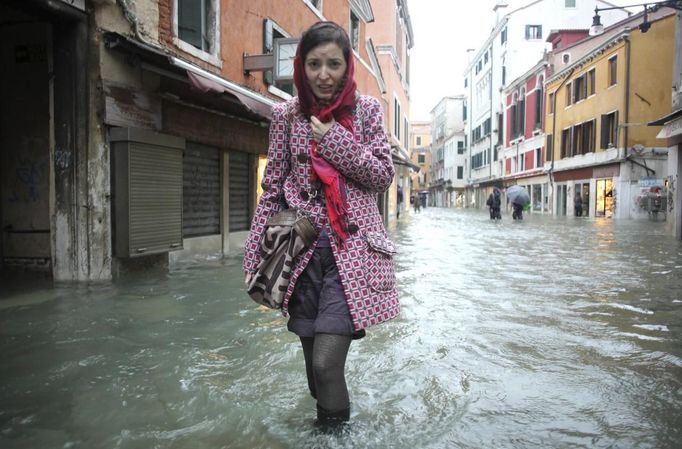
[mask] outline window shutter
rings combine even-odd
[[[525,38],[526,40],[530,39],[530,25],[526,25],[525,30]]]

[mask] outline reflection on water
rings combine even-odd
[[[4,448],[364,448],[532,448],[562,447],[677,448],[682,438],[682,245],[666,235],[660,223],[527,216],[523,222],[490,222],[484,212],[425,209],[390,229],[401,250],[396,260],[403,308],[400,318],[369,330],[367,338],[353,344],[347,367],[353,407],[351,432],[342,438],[318,435],[311,428],[315,405],[308,395],[299,345],[277,313],[255,307],[244,294],[239,259],[176,266],[171,273],[130,282],[82,287],[37,288],[29,292],[0,293],[0,380],[0,446]]]

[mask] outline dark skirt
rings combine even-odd
[[[301,337],[313,337],[318,333],[322,333],[351,336],[355,339],[362,338],[365,334],[365,330],[355,331],[346,300],[344,291],[331,247],[323,245],[317,246],[307,266],[298,278],[290,301],[288,310],[290,318],[287,324],[287,329]]]

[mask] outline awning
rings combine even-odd
[[[186,70],[192,88],[204,93],[228,93],[233,95],[238,98],[240,102],[252,112],[270,120],[272,117],[271,109],[277,103],[269,98],[252,91],[227,80],[189,63],[172,56],[169,56],[170,63]]]
[[[404,152],[396,145],[391,145],[391,151],[392,159],[395,164],[406,166],[412,169],[416,173],[420,172],[420,166],[414,164]]]
[[[187,76],[187,80],[192,88],[198,92],[219,94],[226,93],[236,98],[250,114],[254,114],[271,121],[271,109],[277,102],[270,98],[221,77],[183,60],[169,53],[164,49],[153,46],[115,32],[105,32],[104,37],[105,45],[110,49],[114,49],[135,54],[148,63],[147,67],[157,67],[156,72],[174,77],[181,76],[184,72]]]

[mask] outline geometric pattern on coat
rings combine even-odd
[[[392,319],[400,313],[393,258],[397,248],[388,237],[377,205],[376,196],[390,186],[395,173],[390,149],[384,129],[383,112],[379,101],[370,96],[358,96],[353,116],[354,126],[353,134],[338,123],[333,125],[317,146],[318,154],[334,166],[346,179],[348,210],[346,219],[347,239],[341,243],[331,228],[327,226],[332,248],[352,320],[356,331]],[[327,212],[320,200],[308,201],[308,192],[314,191],[310,153],[312,130],[309,122],[300,111],[298,97],[273,106],[269,135],[268,158],[262,182],[263,193],[258,203],[245,244],[243,267],[245,272],[254,273],[260,261],[259,245],[268,219],[283,208],[297,208],[305,211],[318,232],[328,223]],[[282,313],[288,316],[288,304],[297,279],[309,262],[316,245],[312,246],[294,261],[293,275],[283,302]]]

